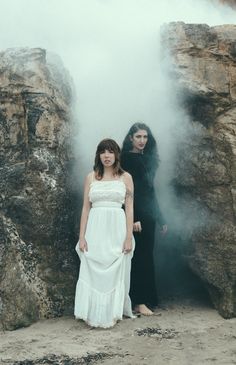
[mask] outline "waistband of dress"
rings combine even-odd
[[[118,209],[122,208],[122,204],[114,202],[108,201],[104,201],[100,202],[96,202],[92,203],[92,208],[120,208]]]

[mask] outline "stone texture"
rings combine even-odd
[[[236,0],[218,0],[219,2],[225,5],[230,5],[232,7],[236,7]]]
[[[74,254],[75,234],[75,202],[70,178],[73,159],[71,148],[71,106],[73,90],[71,79],[57,57],[46,53],[44,49],[24,49],[10,49],[0,53],[0,302],[1,324],[2,328],[11,329],[27,325],[40,318],[50,317],[72,312],[74,289],[77,272],[77,260]]]
[[[178,90],[179,100],[189,116],[190,133],[178,149],[175,174],[172,183],[178,196],[179,209],[182,209],[184,233],[182,231],[183,247],[183,254],[192,270],[200,276],[205,283],[215,306],[225,318],[236,316],[236,164],[236,26],[230,25],[211,27],[204,24],[185,24],[181,22],[166,25],[163,34],[163,39],[170,52],[172,76],[175,80]]]

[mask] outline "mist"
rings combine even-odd
[[[176,146],[181,141],[169,132],[178,125],[178,136],[186,132],[186,117],[175,101],[175,93],[165,70],[169,65],[162,62],[164,46],[160,44],[160,30],[163,24],[173,21],[183,21],[189,23],[206,23],[210,25],[233,23],[235,18],[235,11],[210,0],[174,0],[170,1],[146,0],[10,0],[0,0],[2,16],[0,26],[0,44],[1,50],[11,47],[41,47],[60,56],[74,81],[76,93],[74,114],[77,132],[74,142],[75,148],[79,161],[78,165],[79,175],[83,178],[92,167],[96,145],[102,138],[110,137],[121,143],[131,124],[137,121],[142,121],[149,125],[157,139],[161,162],[160,170],[163,177],[159,183],[165,184],[169,173],[168,167]]]

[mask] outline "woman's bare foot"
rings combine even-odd
[[[154,314],[145,304],[138,304],[140,305],[136,305],[134,309],[135,309],[136,312],[147,316],[150,316]]]

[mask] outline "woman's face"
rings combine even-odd
[[[135,152],[142,153],[145,147],[148,140],[148,134],[146,130],[140,129],[138,131],[133,134],[133,136],[130,136],[130,141],[131,139],[132,145],[133,147],[132,152]]]
[[[104,167],[110,167],[114,165],[115,161],[115,156],[114,152],[108,151],[110,150],[106,150],[100,154],[100,158],[101,162],[102,163]]]

